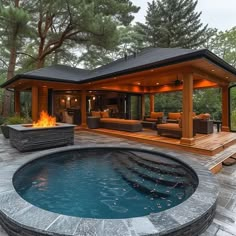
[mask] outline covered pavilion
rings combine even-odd
[[[231,82],[236,82],[236,69],[208,50],[204,49],[198,50],[170,48],[148,48],[137,54],[135,53],[93,70],[80,69],[62,65],[56,65],[35,70],[17,75],[0,86],[3,88],[14,90],[15,108],[15,112],[20,113],[20,93],[23,91],[31,91],[32,95],[32,119],[36,122],[42,110],[47,111],[51,114],[55,114],[55,107],[57,102],[54,98],[56,93],[64,93],[70,95],[76,93],[79,97],[79,102],[77,98],[72,102],[78,102],[80,107],[81,111],[81,127],[87,127],[86,121],[88,109],[88,101],[87,97],[94,91],[102,91],[108,93],[117,92],[127,94],[138,94],[141,98],[141,119],[145,113],[144,95],[150,95],[150,112],[154,111],[154,94],[159,93],[178,91],[183,91],[182,110],[183,113],[182,118],[183,122],[181,144],[189,146],[193,145],[195,141],[192,130],[193,124],[192,116],[193,108],[193,90],[205,88],[221,88],[222,94],[222,131],[230,132],[229,117],[229,86]],[[123,107],[125,113],[127,108],[125,104]]]

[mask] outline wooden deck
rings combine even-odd
[[[156,131],[152,130],[145,129],[141,132],[127,132],[123,131],[111,130],[100,128],[96,129],[86,129],[92,132],[101,133],[136,141],[149,144],[156,145],[162,147],[168,147],[174,149],[180,150],[206,155],[213,156],[222,151],[226,148],[236,143],[236,133],[228,132],[216,132],[216,131],[212,134],[205,135],[203,134],[197,134],[195,137],[195,144],[191,146],[186,146],[181,144],[179,139],[170,138],[157,135]]]

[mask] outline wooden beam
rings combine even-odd
[[[115,85],[113,84],[112,86],[106,85],[102,86],[94,85],[90,87],[87,87],[88,90],[99,90],[110,91],[125,92],[140,93],[138,94],[143,93],[144,93],[144,87],[140,86],[123,85]]]
[[[82,90],[81,95],[81,126],[84,128],[88,127],[87,126],[87,116],[86,101],[86,92],[87,92],[86,90]]]
[[[182,133],[181,144],[186,145],[194,145],[195,143],[195,141],[193,137],[193,120],[192,116],[193,112],[193,99],[192,101],[193,93],[193,75],[190,73],[184,73],[183,76],[183,105],[182,124]]]
[[[228,103],[229,99],[228,86],[224,86],[223,88],[222,86],[222,125],[221,130],[224,131],[228,132],[230,131],[229,126],[229,105]]]
[[[14,90],[14,110],[15,114],[18,114],[19,115],[21,110],[20,109],[20,91],[16,90]]]
[[[39,100],[38,105],[39,103],[39,114],[42,111],[48,112],[48,87],[46,86],[42,86],[44,87],[40,87],[38,90],[38,94]]]
[[[143,93],[141,97],[142,107],[142,120],[144,120],[145,112],[145,96]]]
[[[38,114],[39,116],[38,109],[38,87],[34,86],[33,88],[32,86],[32,119],[35,123],[38,119]]]
[[[150,94],[150,113],[153,112],[154,112],[155,98],[154,94]]]
[[[183,90],[183,85],[179,85],[177,86],[173,84],[168,84],[170,85],[164,85],[155,87],[151,87],[149,90],[149,93],[157,93],[172,92],[179,91]],[[210,81],[204,80],[196,80],[194,81],[193,82],[193,88],[196,89],[211,88],[215,88],[219,87],[218,84],[215,83]]]

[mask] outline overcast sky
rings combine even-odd
[[[208,24],[208,26],[212,28],[216,28],[223,31],[228,30],[235,26],[236,26],[236,0],[198,0],[198,4],[196,8],[196,11],[200,12],[201,10],[202,14],[201,17],[202,23],[207,24]],[[151,2],[152,0],[147,1],[145,0],[132,0],[132,2],[136,5],[141,7],[141,8],[135,19],[136,21],[145,22],[145,18],[147,7],[147,2]]]

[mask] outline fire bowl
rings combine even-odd
[[[56,126],[48,127],[34,127],[30,124],[9,125],[10,143],[14,147],[21,152],[37,150],[41,149],[57,147],[57,146],[74,145],[74,129],[75,125],[68,124],[64,123],[56,123]]]

